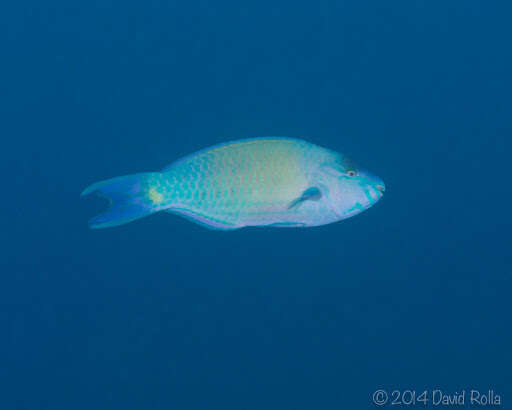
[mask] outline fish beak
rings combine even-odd
[[[378,184],[376,185],[376,189],[382,193],[384,193],[386,188],[385,187],[384,183],[380,184]]]

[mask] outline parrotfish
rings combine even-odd
[[[121,225],[160,211],[164,211],[180,215],[212,229],[231,230],[249,226],[294,227],[310,227],[328,224],[353,216],[367,209],[379,201],[385,190],[384,181],[357,166],[344,155],[301,139],[276,137],[232,141],[207,148],[176,161],[159,172],[139,173],[110,179],[93,184],[82,192],[82,196],[95,193],[105,197],[110,201],[110,209],[90,220],[90,228],[103,228]]]

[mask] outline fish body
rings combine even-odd
[[[151,213],[163,210],[180,215],[211,228],[228,230],[249,226],[307,227],[328,224],[354,215],[371,206],[380,199],[384,190],[384,182],[362,170],[356,168],[349,159],[338,153],[300,139],[288,138],[256,138],[225,143],[202,150],[175,162],[160,172],[136,174],[95,183],[84,191],[83,196],[95,192],[111,199],[111,210],[90,220],[91,227],[98,228],[120,225]]]

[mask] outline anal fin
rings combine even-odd
[[[233,230],[241,228],[242,226],[237,225],[224,221],[219,220],[187,209],[181,208],[170,208],[165,212],[176,214],[182,216],[190,221],[205,227],[209,229],[216,230]]]

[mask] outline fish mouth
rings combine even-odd
[[[380,200],[381,200],[386,189],[384,182],[379,178],[374,177],[374,180],[369,183],[363,187],[365,198],[365,200],[363,204],[367,207],[371,207]]]
[[[372,188],[371,191],[375,190],[380,195],[381,195],[385,192],[386,188],[384,181],[379,177],[365,170],[363,170],[359,172],[359,173],[362,178],[362,182],[368,187],[368,186]]]
[[[386,189],[384,183],[378,183],[380,184],[376,184],[375,187],[382,195],[384,193]]]
[[[365,202],[367,207],[369,207],[373,205],[379,201],[383,196],[383,193],[385,189],[386,188],[379,184],[377,185],[371,185],[366,187],[365,192],[366,200]]]

